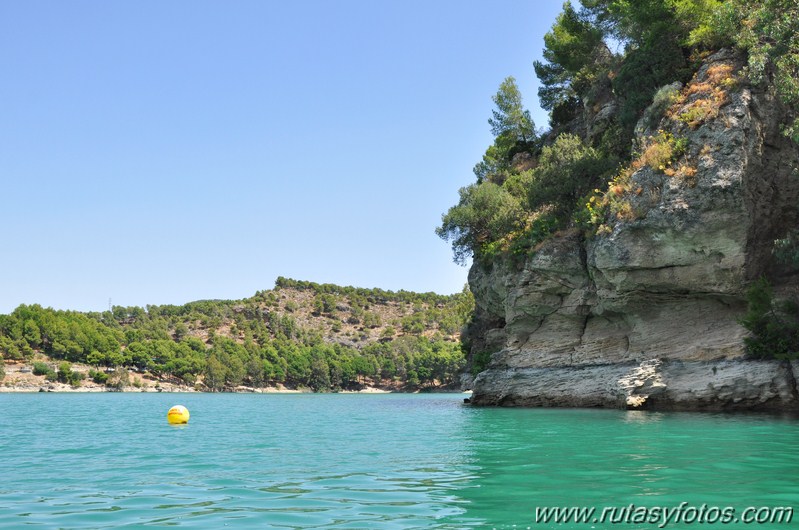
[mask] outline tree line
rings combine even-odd
[[[450,320],[460,327],[468,320],[472,305],[470,292],[448,296],[351,288],[316,284],[280,278],[274,291],[261,291],[251,298],[237,301],[200,301],[187,304],[138,307],[113,307],[110,311],[86,313],[45,308],[38,305],[21,305],[8,315],[0,315],[0,355],[9,360],[30,360],[39,352],[58,362],[89,364],[97,368],[94,372],[99,380],[113,367],[149,373],[163,380],[218,391],[245,385],[256,387],[279,384],[325,391],[353,388],[365,384],[390,384],[411,388],[454,383],[465,364],[460,342],[444,336],[426,337],[422,332],[431,324],[430,311],[442,316],[434,322]],[[418,323],[423,329],[394,330],[378,339],[354,346],[336,341],[321,330],[299,322],[285,306],[299,306],[292,296],[277,302],[276,290],[315,290],[319,296],[347,296],[347,309],[357,314],[358,308],[390,300],[406,304],[409,322]],[[359,326],[373,326],[380,317],[376,308],[373,313],[360,313]]]

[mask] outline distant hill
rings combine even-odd
[[[33,373],[79,386],[82,374],[100,384],[123,387],[130,379],[129,372],[141,373],[148,379],[216,391],[247,387],[282,386],[327,391],[374,386],[406,390],[454,385],[466,362],[459,341],[460,328],[472,317],[473,299],[469,290],[453,295],[347,287],[281,278],[276,281],[274,289],[257,292],[253,297],[241,300],[203,300],[181,305],[149,305],[143,308],[114,306],[111,311],[87,313],[55,310],[37,305],[21,305],[9,315],[0,315],[0,352],[5,360],[35,363]],[[72,369],[75,362],[92,369]]]

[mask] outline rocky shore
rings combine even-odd
[[[74,371],[84,374],[83,380],[75,386],[55,381],[49,381],[43,376],[33,374],[32,365],[18,362],[7,362],[4,367],[6,375],[0,382],[0,393],[65,392],[180,392],[205,392],[201,385],[192,386],[154,379],[149,373],[136,373],[128,374],[128,384],[114,385],[97,384],[88,377],[90,367],[83,365],[73,365]],[[289,388],[283,385],[259,387],[239,386],[231,391],[238,393],[314,393],[310,388]],[[364,385],[359,388],[341,391],[341,393],[366,393],[370,394],[387,393],[414,393],[397,387]],[[454,388],[427,388],[414,392],[450,392],[457,393],[462,391]]]
[[[598,233],[564,232],[544,242],[524,260],[500,259],[487,266],[475,262],[468,277],[478,309],[471,333],[472,353],[491,353],[490,365],[474,380],[474,405],[591,406],[689,410],[798,409],[796,362],[747,360],[743,340],[747,332],[738,322],[746,310],[746,286],[765,273],[773,280],[778,296],[797,295],[797,276],[776,269],[772,257],[773,242],[799,224],[799,182],[794,173],[799,164],[799,149],[779,129],[786,115],[772,88],[750,86],[734,75],[744,66],[741,57],[724,50],[707,58],[693,81],[683,89],[683,107],[670,110],[677,117],[702,97],[704,88],[721,82],[725,91],[716,115],[696,126],[665,116],[655,129],[658,133],[639,124],[637,142],[643,146],[654,133],[684,139],[685,157],[682,175],[670,175],[644,164],[636,170],[618,200],[627,201],[631,215],[609,219]],[[731,72],[730,77],[718,82],[718,72]]]

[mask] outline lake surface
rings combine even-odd
[[[107,394],[0,394],[0,528],[136,528],[140,527],[221,528],[575,528],[658,528],[658,524],[535,523],[535,508],[555,506],[677,506],[681,503],[724,507],[799,506],[799,420],[771,416],[629,412],[612,410],[478,409],[462,405],[463,395]],[[799,512],[791,522],[771,525],[669,524],[666,528],[799,528]],[[168,426],[165,413],[174,404],[184,404],[192,414],[188,426]]]

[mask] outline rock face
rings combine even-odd
[[[747,85],[735,75],[743,65],[740,58],[724,50],[708,58],[660,123],[661,138],[680,138],[685,153],[680,166],[669,172],[643,164],[634,172],[622,199],[631,215],[610,219],[598,235],[588,238],[576,231],[551,238],[521,263],[499,260],[488,269],[475,262],[468,278],[477,303],[476,321],[471,330],[472,352],[492,352],[490,364],[474,381],[474,405],[592,406],[674,409],[799,409],[794,366],[784,361],[746,361],[742,339],[747,332],[737,323],[746,308],[744,295],[748,282],[769,271],[773,240],[784,236],[799,220],[799,178],[794,174],[799,164],[799,149],[779,131],[786,114],[771,90]],[[792,278],[782,277],[783,285],[794,285]],[[653,139],[637,138],[643,148]]]

